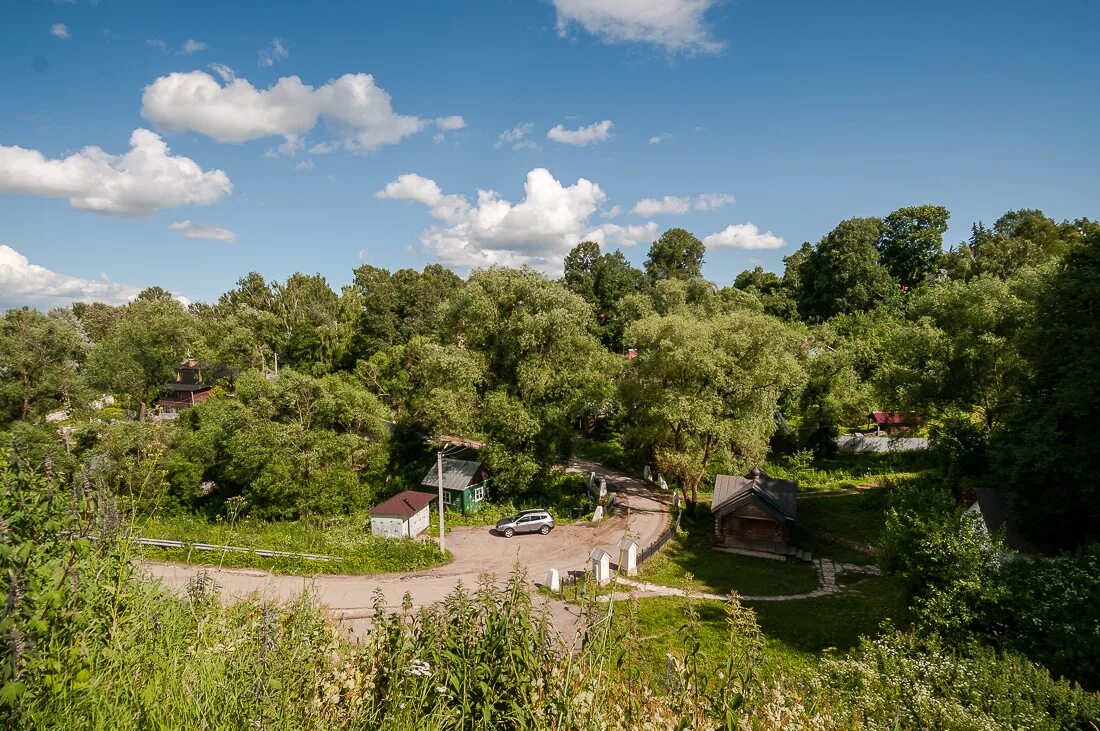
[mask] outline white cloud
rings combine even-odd
[[[194,39],[187,39],[178,51],[174,50],[171,44],[161,39],[148,39],[146,44],[155,48],[166,54],[175,52],[180,54],[189,55],[208,49],[208,44]],[[211,67],[220,66],[219,64],[212,64]]]
[[[270,67],[280,60],[286,59],[289,53],[280,38],[275,37],[265,48],[258,50],[259,64],[263,67]]]
[[[170,224],[171,228],[179,232],[185,237],[191,239],[198,239],[219,241],[225,243],[233,243],[236,238],[236,234],[228,229],[217,227],[209,224],[197,223],[190,220],[185,220]]]
[[[112,282],[105,275],[99,280],[84,279],[57,273],[39,265],[31,264],[27,257],[9,246],[0,244],[0,308],[29,305],[45,309],[56,306],[67,306],[76,301],[85,302],[99,301],[113,305],[123,304],[135,298],[140,291],[138,287]]]
[[[533,122],[528,122],[516,126],[499,134],[494,146],[497,150],[506,144],[513,143],[511,147],[513,150],[536,147],[535,143],[527,139],[534,126]]]
[[[733,205],[736,201],[734,196],[727,194],[718,194],[713,193],[709,194],[702,194],[695,199],[694,206],[695,210],[704,210],[702,211],[713,210],[728,205]]]
[[[665,196],[661,199],[649,198],[639,200],[632,209],[632,213],[642,216],[669,215],[682,215],[693,209],[704,211],[712,210],[735,203],[734,195],[709,193],[695,197]]]
[[[208,66],[212,70],[225,82],[229,83],[235,80],[235,74],[232,68],[231,68],[226,65],[218,63],[213,63]]]
[[[611,219],[617,217],[623,213],[623,207],[620,205],[616,205],[600,213],[600,215],[605,218]]]
[[[476,204],[472,205],[461,195],[445,195],[434,181],[415,174],[402,175],[377,194],[381,198],[411,200],[427,206],[432,217],[443,223],[423,231],[420,238],[423,245],[434,252],[439,260],[448,265],[463,267],[480,267],[496,265],[517,266],[528,265],[550,273],[561,273],[565,254],[583,238],[589,218],[607,198],[597,184],[582,178],[572,185],[564,186],[545,168],[535,168],[527,174],[523,199],[515,204],[503,199],[493,190],[479,190]]]
[[[524,149],[537,150],[539,145],[532,140],[528,139],[526,140],[522,140],[514,144],[511,149],[515,151],[524,150]]]
[[[168,147],[158,135],[140,127],[130,137],[130,150],[123,155],[111,155],[98,147],[90,146],[65,158],[47,159],[40,151],[13,146],[0,146],[0,193],[69,198],[71,207],[103,213],[130,216],[148,216],[158,209],[190,204],[208,204],[216,202],[232,192],[230,179],[223,170],[204,171],[196,162],[186,157],[171,155]]]
[[[611,130],[614,126],[612,120],[605,120],[573,130],[565,129],[561,123],[547,132],[547,138],[557,142],[581,147],[609,140]]]
[[[313,158],[305,158],[294,165],[295,170],[301,170],[310,171],[315,168],[315,164]]]
[[[56,23],[51,26],[50,35],[57,38],[65,40],[71,38],[70,32],[66,24],[60,23]]]
[[[659,144],[671,137],[670,133],[661,133],[661,134],[650,137],[648,141],[650,145],[655,144]]]
[[[327,127],[341,135],[340,142],[321,143],[312,147],[332,151],[339,145],[353,152],[367,152],[383,145],[392,145],[425,128],[430,122],[419,117],[396,114],[393,110],[390,95],[378,86],[371,74],[347,74],[316,88],[303,83],[297,76],[282,77],[266,90],[254,88],[246,79],[232,78],[222,84],[204,71],[179,72],[158,78],[144,89],[141,112],[144,117],[169,130],[199,132],[219,142],[239,143],[271,136],[283,136],[290,151],[295,151],[305,143],[300,137],[317,126],[319,118],[324,118]],[[449,125],[461,117],[447,117]]]
[[[720,0],[553,0],[557,15],[557,28],[560,36],[566,36],[571,25],[576,24],[607,43],[650,43],[661,47],[671,53],[715,53],[721,51],[725,44],[713,40],[704,15]]]
[[[644,216],[651,216],[663,214],[672,214],[679,215],[688,212],[691,206],[691,199],[687,197],[666,196],[661,199],[648,198],[638,201],[632,209],[633,214]]]
[[[435,121],[438,128],[444,131],[452,131],[462,129],[467,126],[463,117],[459,115],[452,115],[450,116],[437,118]]]
[[[435,119],[435,124],[440,131],[433,135],[432,139],[435,144],[441,144],[445,139],[445,132],[459,130],[465,128],[466,124],[464,118],[459,115],[450,115],[452,116],[442,117]]]
[[[702,240],[707,249],[720,248],[749,249],[777,249],[786,245],[785,241],[771,232],[763,233],[752,223],[731,225],[721,231],[707,236]]]
[[[615,224],[602,224],[584,235],[584,239],[594,241],[602,245],[613,246],[632,246],[644,242],[651,242],[658,238],[659,230],[657,223],[650,221],[643,225],[635,225],[623,226]]]

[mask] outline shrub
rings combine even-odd
[[[1015,654],[1004,654],[978,646],[962,652],[934,639],[903,633],[888,633],[876,640],[864,639],[852,657],[825,661],[817,686],[836,708],[845,710],[853,727],[890,730],[901,729],[985,730],[994,731],[1007,728],[1052,729],[1087,728],[1100,717],[1100,698],[1062,681],[1054,681],[1044,669]]]

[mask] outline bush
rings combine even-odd
[[[1085,729],[1100,716],[1100,696],[1087,693],[1069,683],[1053,680],[1046,670],[1017,655],[999,653],[987,648],[972,648],[964,653],[945,645],[935,638],[920,638],[913,634],[889,633],[876,640],[863,640],[858,651],[850,658],[824,661],[819,687],[835,706],[850,715],[851,726],[870,729],[981,729]]]
[[[956,497],[961,497],[965,491],[964,486],[967,479],[986,474],[988,470],[988,456],[989,432],[984,424],[969,414],[956,413],[948,416],[929,428],[930,454],[946,476]]]
[[[1100,690],[1100,545],[1092,544],[1075,553],[1053,558],[1024,558],[1006,563],[1000,576],[1006,588],[1004,597],[991,622],[991,635],[1004,646],[1014,649],[1045,665],[1056,675],[1071,679],[1092,690]]]

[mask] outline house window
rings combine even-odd
[[[485,487],[479,486],[474,488],[474,494],[473,498],[475,502],[480,502],[484,500],[485,494]]]
[[[452,492],[448,490],[443,490],[443,501],[445,505],[452,505]]]

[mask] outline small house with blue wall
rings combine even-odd
[[[479,510],[486,500],[488,483],[487,474],[480,462],[454,459],[443,459],[443,503],[445,508],[458,511],[465,515]],[[437,494],[439,486],[438,466],[433,465],[423,479],[418,491]]]

